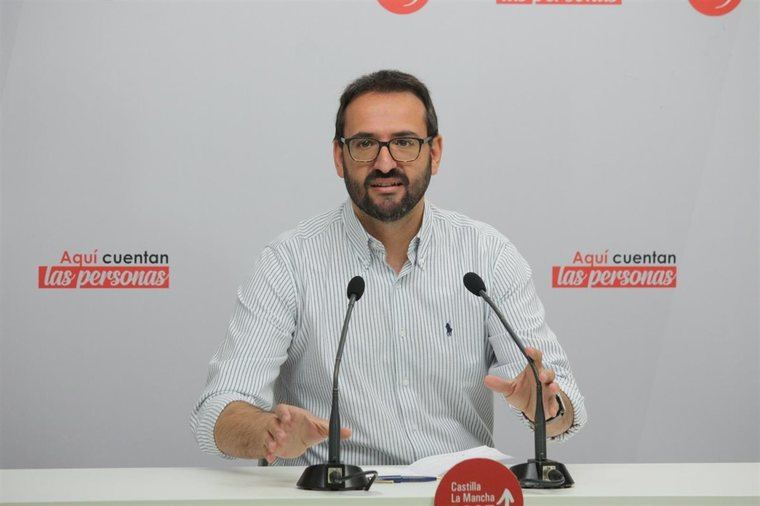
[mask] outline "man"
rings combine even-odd
[[[238,290],[238,301],[226,338],[211,361],[207,386],[196,406],[190,422],[202,450],[227,457],[264,458],[270,462],[304,465],[326,461],[333,364],[346,305],[345,288],[352,276],[362,275],[367,287],[353,314],[340,373],[343,460],[352,464],[403,464],[428,456],[492,443],[492,392],[497,392],[530,425],[535,409],[535,383],[523,357],[484,302],[466,291],[461,281],[465,272],[478,272],[541,369],[548,437],[564,439],[585,424],[585,409],[564,353],[544,319],[544,312],[533,285],[529,267],[510,242],[491,227],[458,214],[441,210],[423,199],[431,177],[438,171],[444,145],[427,87],[411,75],[395,71],[380,71],[355,80],[344,90],[337,115],[333,152],[336,173],[344,180],[351,200],[336,210],[307,220],[266,247],[251,278]]]

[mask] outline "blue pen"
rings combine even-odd
[[[435,481],[438,479],[436,477],[426,476],[413,476],[391,475],[382,475],[377,477],[378,482],[397,483],[414,482],[426,482]]]

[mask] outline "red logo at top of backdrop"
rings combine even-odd
[[[718,16],[727,14],[735,8],[740,2],[740,0],[688,0],[696,10],[705,15],[712,16]]]
[[[397,14],[409,14],[417,11],[423,7],[427,2],[427,0],[378,0],[381,5],[388,10]]]
[[[516,477],[507,467],[493,460],[481,458],[476,458],[463,461],[452,468],[445,474],[437,488],[434,502],[434,506],[462,506],[471,505],[494,506],[523,506],[523,499],[522,490]]]

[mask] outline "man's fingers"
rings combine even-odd
[[[267,443],[272,440],[275,444],[275,448],[272,451],[276,450],[276,447],[278,447],[285,443],[286,439],[286,433],[283,429],[281,424],[276,417],[272,417],[272,419],[266,427],[267,437],[266,435]]]
[[[317,437],[321,440],[329,437],[329,425],[327,420],[316,418],[312,420],[312,425]],[[346,439],[350,438],[352,434],[352,429],[344,427],[340,429],[340,439]]]
[[[276,429],[273,435],[274,440],[279,444],[283,444],[285,441],[287,436],[285,431],[281,429]]]
[[[279,420],[285,425],[289,425],[292,420],[292,417],[290,411],[286,405],[282,404],[278,404],[275,408],[275,413]]]
[[[546,414],[546,418],[550,418],[555,416],[558,412],[558,404],[555,398],[550,398],[545,404],[544,409]]]
[[[553,382],[555,378],[556,374],[555,373],[552,369],[544,369],[539,373],[539,377],[542,383],[547,385]]]
[[[552,391],[551,397],[546,401],[545,406],[545,410],[547,414],[547,419],[556,416],[559,412],[559,403],[556,398],[556,394]],[[557,386],[557,392],[559,392],[559,388]]]
[[[268,435],[264,450],[264,458],[270,465],[274,462],[277,456],[276,454],[281,450],[281,447],[275,439]]]
[[[533,359],[536,364],[539,368],[541,367],[542,359],[542,352],[535,348],[530,347],[526,348],[526,354]]]
[[[274,459],[274,453],[277,449],[277,445],[271,434],[272,433],[268,433],[264,440],[263,447],[264,452],[265,456],[265,459],[271,463],[270,459]]]
[[[543,386],[544,408],[547,418],[550,418],[556,415],[559,411],[559,404],[556,399],[556,397],[560,391],[559,385],[555,382],[556,374],[553,369],[543,369],[539,374],[539,378]]]
[[[329,437],[329,424],[327,420],[316,417],[302,409],[284,404],[280,404],[275,407],[271,423],[267,427],[267,442],[265,446],[265,458],[271,463],[276,457],[291,458],[301,455],[309,447],[320,442]],[[347,439],[353,434],[349,428],[342,428],[340,432],[341,439]]]
[[[328,437],[329,433],[329,429],[328,422],[323,419],[315,418],[311,420],[311,425],[313,429],[313,433],[310,437],[310,439],[317,439],[315,438],[323,439]]]
[[[268,463],[272,463],[280,456],[285,456],[292,442],[290,436],[290,432],[292,428],[285,425],[282,420],[282,416],[289,415],[288,410],[286,405],[279,405],[275,408],[274,415],[266,427],[266,432],[264,448],[265,452],[264,458]]]
[[[269,447],[269,444],[273,442],[276,445],[278,439],[276,435],[279,430],[275,425],[271,424],[266,427],[265,446]]]
[[[516,386],[516,382],[508,380],[492,375],[487,375],[484,379],[484,385],[488,388],[495,392],[503,394],[507,396],[511,395],[514,391]]]

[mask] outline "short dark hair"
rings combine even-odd
[[[360,95],[372,92],[382,93],[403,92],[411,92],[421,100],[426,110],[426,124],[428,137],[438,135],[438,125],[437,116],[427,87],[413,75],[396,70],[381,70],[363,76],[350,83],[341,94],[339,108],[336,116],[334,141],[339,141],[344,134],[345,120],[345,111],[349,104]]]

